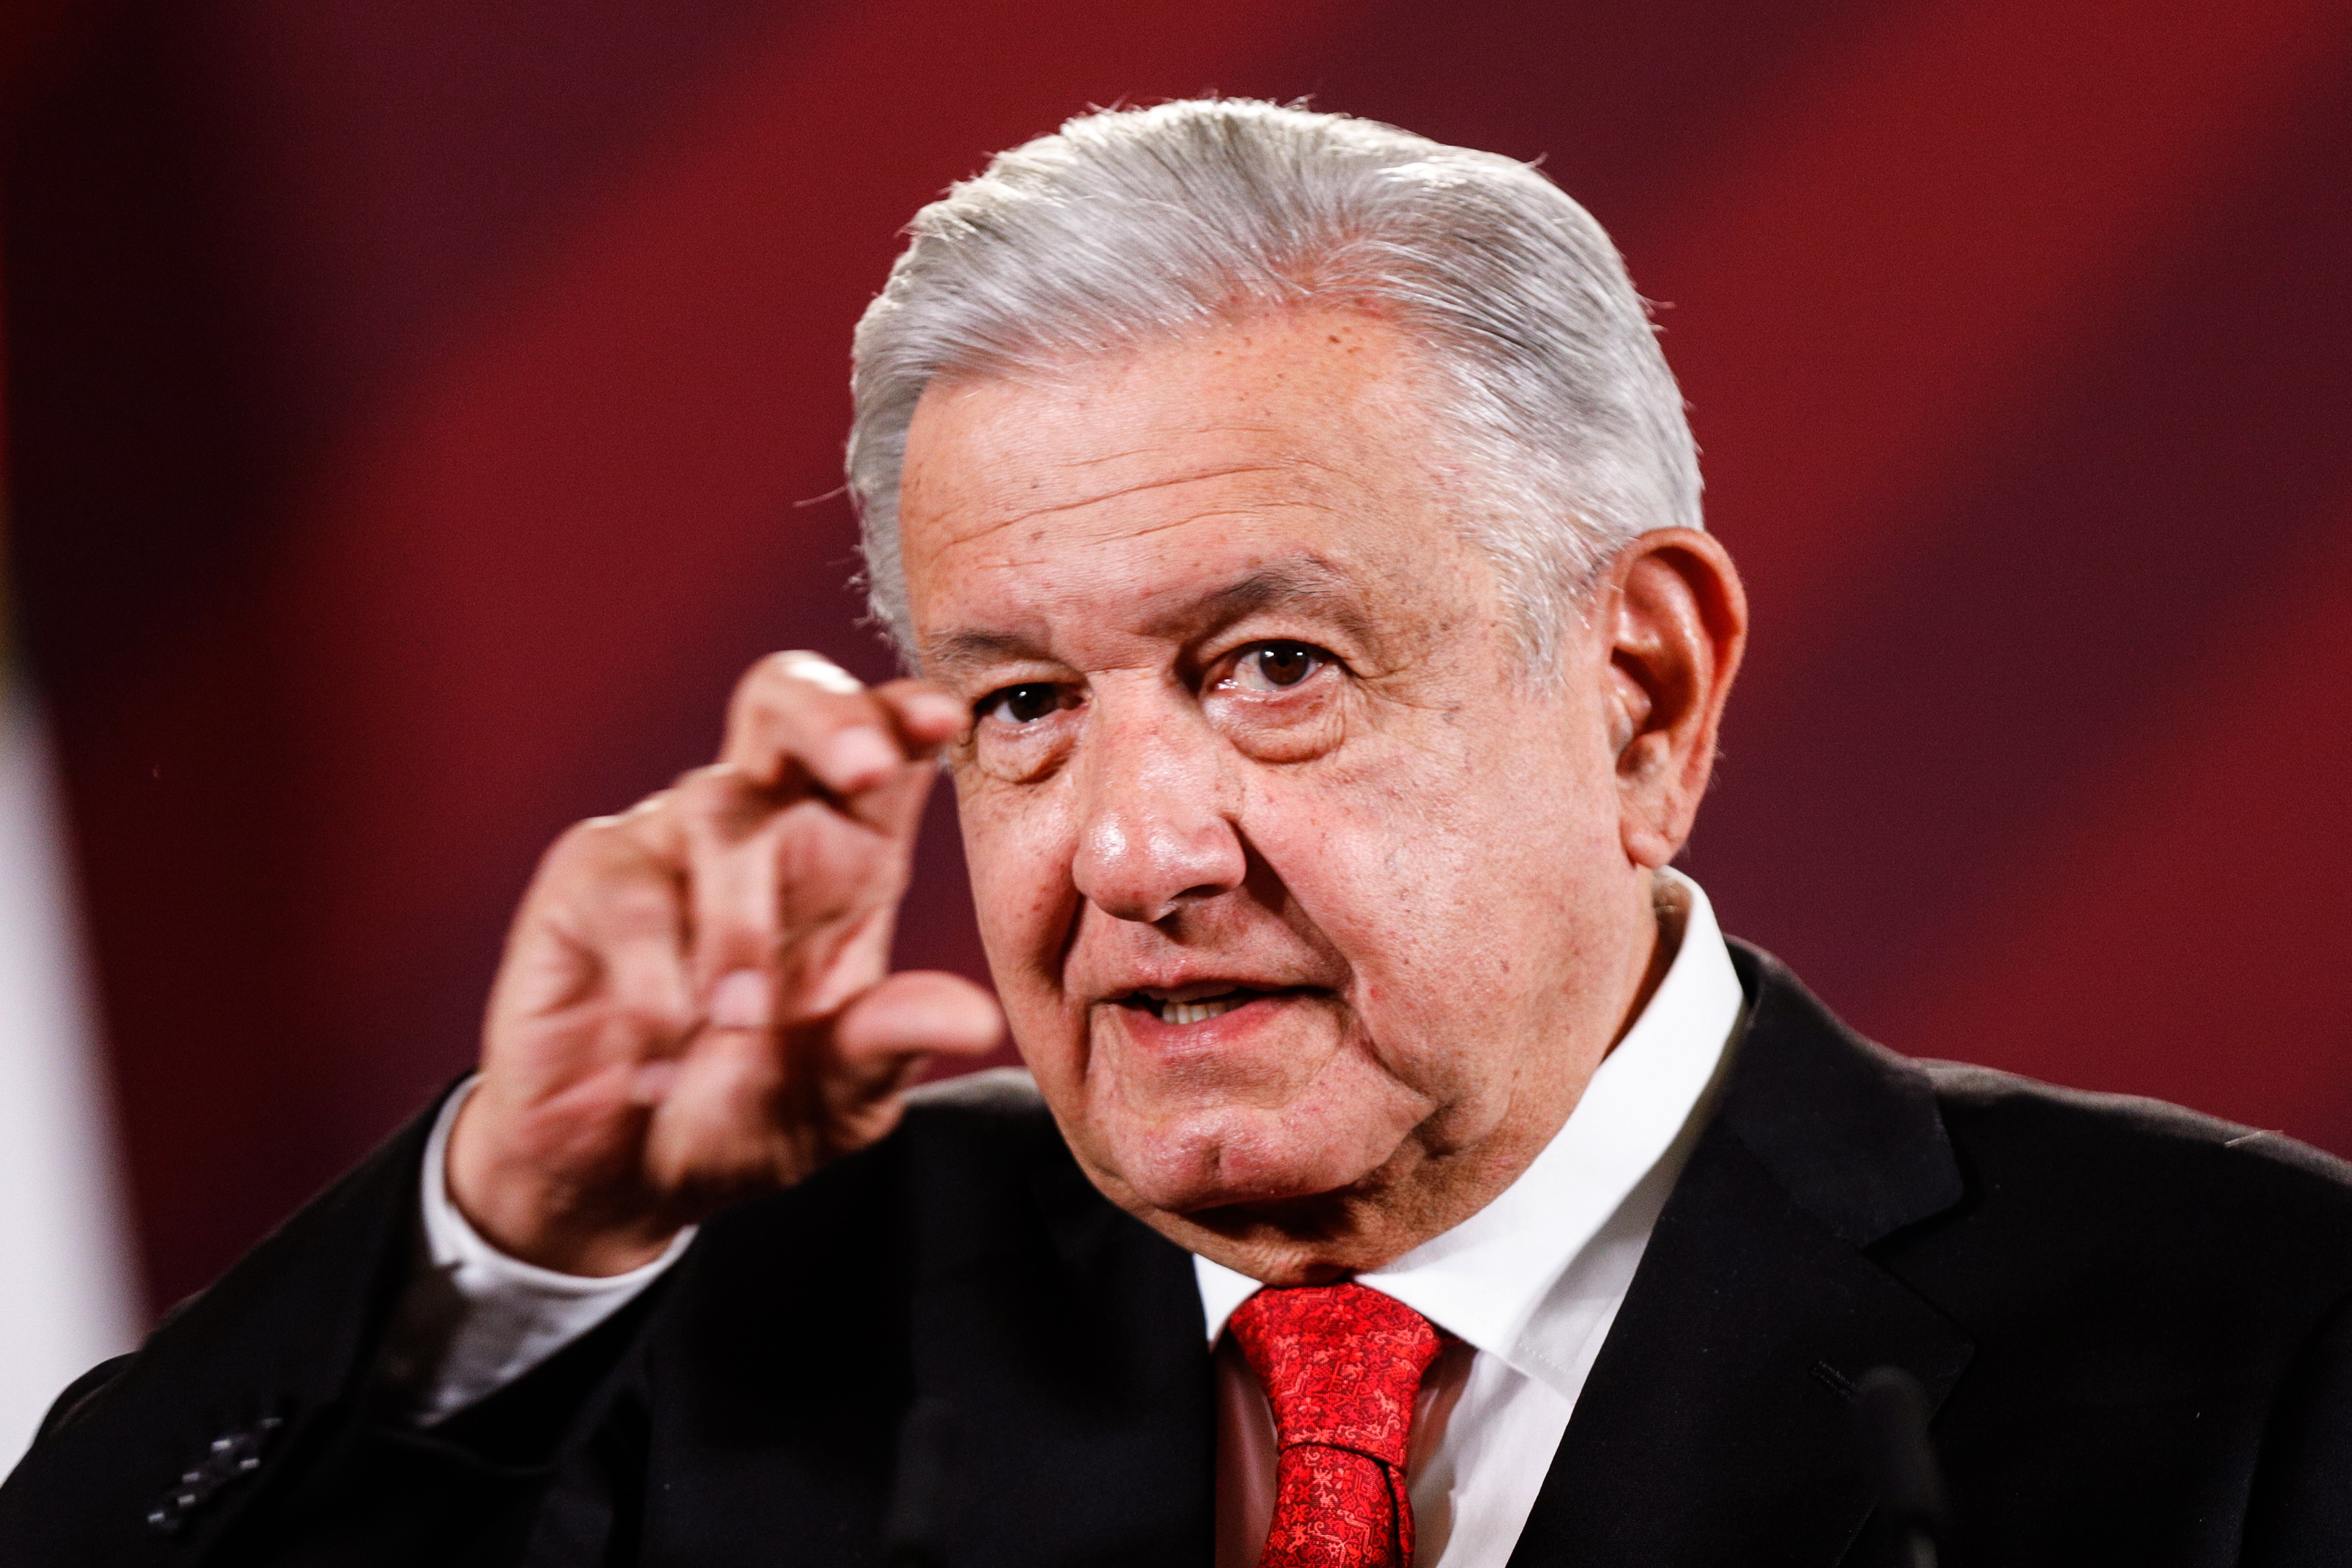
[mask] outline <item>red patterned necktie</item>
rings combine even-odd
[[[1442,1346],[1439,1333],[1422,1314],[1381,1293],[1351,1282],[1330,1286],[1260,1291],[1235,1312],[1228,1325],[1267,1394],[1276,1425],[1279,1448],[1275,1510],[1260,1568],[1411,1568],[1414,1531],[1404,1469],[1415,1399],[1424,1374]]]

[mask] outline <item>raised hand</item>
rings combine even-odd
[[[969,721],[960,704],[933,686],[906,680],[869,690],[818,654],[789,652],[761,661],[736,687],[720,758],[621,815],[578,823],[549,850],[519,910],[488,1010],[481,1082],[461,1113],[449,1148],[451,1197],[485,1238],[518,1258],[570,1273],[612,1275],[652,1260],[683,1227],[740,1197],[793,1184],[833,1159],[878,1140],[897,1124],[903,1092],[929,1054],[983,1055],[1002,1037],[1002,1015],[986,991],[951,974],[887,972],[889,945],[937,749]]]

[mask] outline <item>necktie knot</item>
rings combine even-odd
[[[1424,1317],[1390,1296],[1352,1282],[1331,1286],[1260,1291],[1235,1312],[1229,1325],[1268,1396],[1282,1447],[1311,1443],[1352,1449],[1400,1468],[1404,1465],[1414,1402],[1425,1373],[1441,1348],[1440,1335]]]
[[[1379,1291],[1350,1282],[1333,1286],[1260,1291],[1234,1313],[1228,1326],[1263,1386],[1275,1417],[1280,1451],[1276,1514],[1264,1558],[1265,1568],[1406,1568],[1412,1557],[1412,1525],[1403,1479],[1414,1405],[1423,1376],[1443,1345],[1439,1333],[1422,1314]]]

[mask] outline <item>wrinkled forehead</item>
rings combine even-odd
[[[1409,363],[1387,328],[1362,319],[1306,317],[1225,330],[1037,382],[998,380],[938,385],[927,392],[909,432],[899,514],[909,598],[927,664],[940,640],[1011,620],[1111,618],[1129,625],[1173,624],[1205,600],[1377,597],[1403,573],[1428,570],[1454,540],[1425,405]]]

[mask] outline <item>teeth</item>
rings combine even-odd
[[[1202,1021],[1227,1012],[1243,1004],[1248,998],[1240,995],[1190,1002],[1165,1002],[1162,1014],[1163,1019],[1171,1024],[1185,1025]]]

